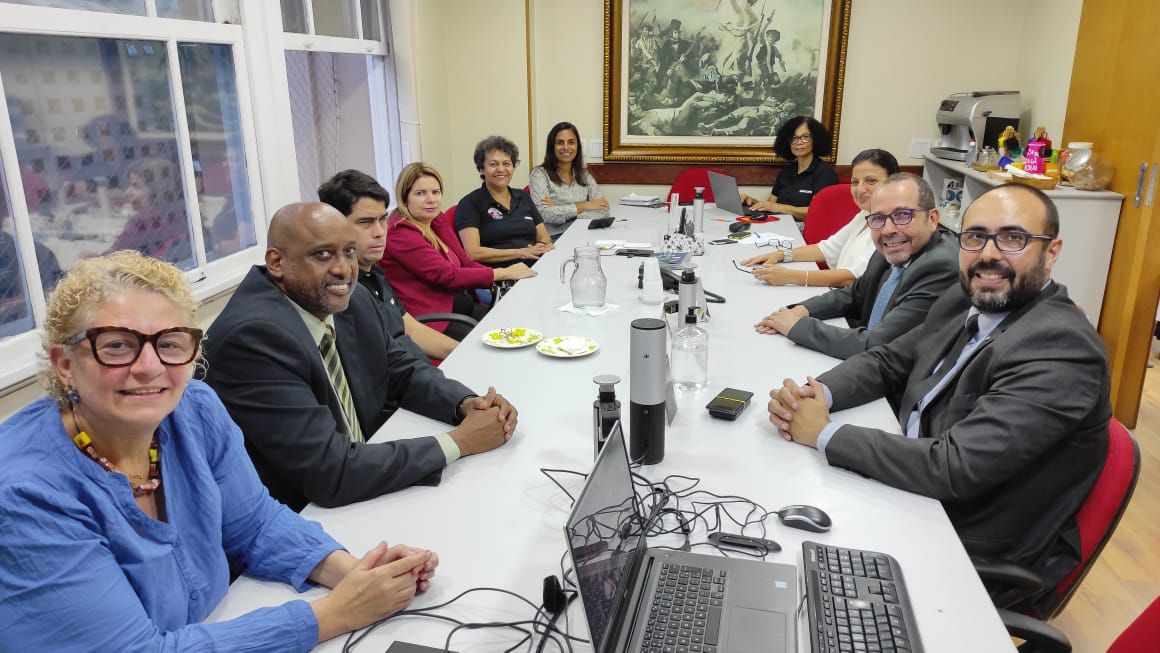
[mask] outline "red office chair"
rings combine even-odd
[[[994,598],[1001,617],[1010,634],[1029,641],[1028,647],[1019,650],[1051,653],[1071,651],[1070,645],[1063,634],[1031,615],[1035,614],[1049,620],[1061,613],[1098,556],[1111,537],[1131,498],[1139,475],[1141,457],[1138,445],[1124,426],[1113,417],[1109,423],[1108,453],[1103,467],[1094,485],[1075,516],[1080,538],[1081,559],[1077,566],[1044,597],[1037,597],[1033,602],[1029,599],[1042,589],[1042,580],[1030,571],[1016,565],[1005,563],[988,564],[976,562],[976,569],[984,582],[995,581],[1010,585],[1012,589]]]
[[[1107,650],[1107,653],[1156,653],[1160,639],[1160,597],[1157,597],[1117,638]],[[1008,621],[1010,615],[1001,610],[1000,613],[1008,627],[1009,634],[1025,641],[1017,649],[1023,653],[1071,653],[1072,647],[1066,635],[1053,626],[1024,615],[1015,615],[1029,621],[1020,628],[1012,628]]]
[[[674,193],[678,193],[680,202],[688,204],[692,203],[695,187],[704,187],[704,202],[711,203],[715,201],[708,175],[710,171],[720,174],[725,174],[722,170],[707,168],[688,168],[681,171],[672,184],[669,191],[663,200],[668,201]]]
[[[1158,596],[1114,642],[1109,648],[1107,653],[1155,653],[1160,642],[1160,596]]]
[[[813,197],[808,208],[803,230],[803,238],[807,244],[815,244],[831,236],[847,224],[853,216],[859,212],[859,208],[853,199],[849,184],[837,184],[822,189]]]

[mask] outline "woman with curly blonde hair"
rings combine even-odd
[[[357,561],[315,523],[306,521],[268,495],[245,452],[241,435],[213,391],[192,377],[203,332],[194,326],[195,303],[181,272],[172,265],[130,250],[82,261],[60,282],[48,305],[43,338],[45,380],[51,396],[31,403],[0,426],[0,622],[5,638],[27,650],[228,650],[307,651],[325,639],[366,625],[404,608],[427,584],[439,559],[430,552],[382,544]],[[201,624],[226,593],[232,569],[304,589],[318,583],[335,589],[314,602],[293,601],[217,624]]]

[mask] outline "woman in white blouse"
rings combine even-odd
[[[609,205],[596,182],[584,165],[582,146],[577,128],[570,122],[561,122],[552,127],[548,135],[543,164],[533,169],[530,174],[530,186],[532,199],[543,219],[549,234],[555,240],[577,217],[593,219],[607,217]]]
[[[853,159],[850,186],[853,197],[860,210],[846,225],[829,238],[814,244],[752,257],[739,263],[748,266],[763,266],[754,270],[754,276],[770,285],[799,285],[843,287],[851,284],[863,273],[875,249],[865,218],[869,211],[870,198],[880,183],[900,169],[893,154],[881,149],[869,149],[861,152]],[[825,262],[830,269],[809,271],[790,269],[777,264],[792,261]]]

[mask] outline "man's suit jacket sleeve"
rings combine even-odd
[[[939,264],[923,265],[926,261],[919,259],[914,262],[913,276],[908,280],[904,274],[892,304],[888,305],[887,311],[878,325],[873,330],[865,327],[843,327],[826,324],[816,319],[806,318],[799,320],[787,335],[793,342],[838,358],[845,359],[874,347],[890,342],[923,322],[933,304],[957,278],[957,270],[954,266]],[[852,287],[857,286],[868,275],[863,275]]]
[[[917,345],[921,342],[924,325],[920,325],[890,343],[854,355],[818,377],[819,381],[829,388],[833,402],[830,411],[839,411],[885,397],[889,399],[901,397],[917,356]]]
[[[1039,330],[1037,336],[991,359],[990,385],[983,393],[953,396],[940,422],[950,425],[945,432],[915,439],[873,429],[849,425],[841,427],[826,446],[826,456],[831,464],[863,473],[889,485],[945,501],[963,501],[978,496],[1030,466],[1091,411],[1092,398],[1100,393],[1107,366],[1102,353],[1067,326]]]
[[[865,274],[852,284],[844,288],[834,289],[820,295],[806,299],[798,304],[806,308],[809,312],[810,317],[819,320],[856,315],[865,291]]]
[[[371,444],[354,444],[339,428],[329,408],[315,396],[309,376],[313,367],[303,362],[318,354],[315,350],[307,351],[302,341],[283,328],[268,321],[248,321],[226,333],[214,334],[219,339],[208,374],[213,386],[244,433],[249,447],[286,482],[295,483],[307,499],[325,507],[345,505],[411,486],[445,466],[447,459],[433,436]],[[401,344],[393,347],[402,352]]]
[[[462,383],[448,378],[425,358],[419,358],[397,341],[389,339],[387,348],[389,396],[394,399],[404,408],[433,419],[450,424],[458,424],[461,418],[457,411],[459,403],[465,398],[476,394]]]

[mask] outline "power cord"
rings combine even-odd
[[[584,642],[588,641],[574,636],[556,626],[553,619],[545,612],[543,605],[539,606],[521,595],[506,589],[489,587],[478,587],[466,590],[449,600],[439,604],[427,607],[401,611],[376,622],[361,631],[354,631],[349,634],[342,648],[343,653],[349,652],[379,626],[390,620],[407,616],[429,618],[456,624],[445,639],[443,650],[449,652],[451,640],[455,633],[462,629],[499,628],[511,628],[523,633],[525,637],[514,647],[508,650],[513,651],[534,635],[543,634],[539,651],[541,651],[549,638],[562,651],[572,652],[571,641]],[[517,598],[537,610],[532,619],[503,622],[466,622],[444,615],[437,614],[432,611],[448,606],[469,594],[482,591],[495,592]],[[531,630],[523,627],[530,626]]]

